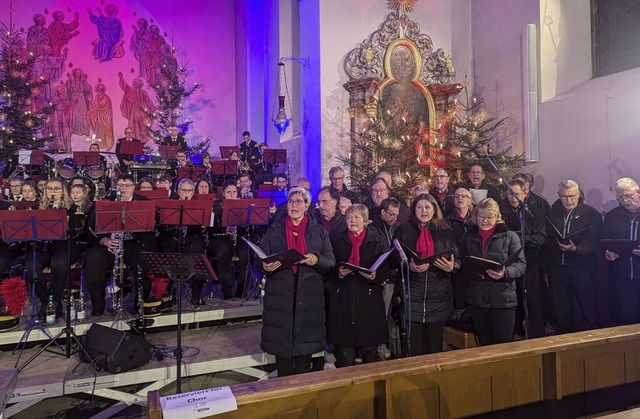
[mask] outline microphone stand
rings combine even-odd
[[[508,180],[501,173],[489,148],[487,148],[487,152],[485,156],[483,156],[478,152],[477,148],[472,148],[473,151],[478,159],[486,159],[492,167],[495,173],[501,178],[502,178],[507,190],[518,202],[518,206],[516,211],[520,225],[520,233],[521,245],[525,247],[525,220],[525,213],[528,213],[533,216],[528,208],[527,204],[517,196]],[[524,322],[523,326],[525,334],[525,339],[529,339],[529,330],[530,328],[528,304],[528,296],[525,276],[523,274],[522,285],[523,306],[524,312]]]
[[[397,239],[394,239],[393,243],[400,257],[401,261],[400,271],[401,277],[401,294],[400,298],[402,303],[402,310],[400,310],[399,332],[400,336],[402,357],[406,358],[411,356],[411,341],[410,334],[411,330],[410,321],[410,300],[409,277],[410,273],[408,260]]]

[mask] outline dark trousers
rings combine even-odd
[[[184,244],[181,250],[179,245],[178,238],[169,234],[161,234],[158,239],[159,248],[162,253],[176,253],[180,252],[190,254],[205,254],[205,247],[204,238],[199,234],[193,233],[185,235]],[[200,300],[202,290],[204,286],[204,282],[209,278],[195,276],[191,278],[192,300]]]
[[[471,317],[475,333],[481,346],[508,342],[512,341],[516,310],[515,308],[507,308],[503,309],[495,308],[487,309],[472,305],[470,307],[471,313]]]
[[[7,269],[11,266],[11,262],[13,258],[13,253],[9,250],[7,246],[3,245],[0,245],[0,275],[2,275],[6,269]]]
[[[37,297],[43,305],[47,305],[49,292],[43,270],[46,266],[51,268],[51,292],[55,302],[61,302],[70,272],[70,262],[73,263],[79,258],[79,251],[78,247],[75,243],[71,243],[70,248],[71,253],[69,259],[66,241],[62,242],[50,243],[47,247],[47,252],[44,252],[40,245],[32,246],[25,261],[26,277],[31,282],[36,278],[35,291]],[[35,276],[34,273],[34,252],[35,254]]]
[[[549,275],[559,330],[562,333],[568,333],[583,330],[591,330],[597,327],[595,292],[595,287],[593,275],[588,270],[568,268],[561,266],[550,266]],[[574,297],[577,302],[582,316],[581,322],[574,319]]]
[[[411,322],[411,329],[410,333],[411,343],[410,341],[411,347],[410,351],[412,356],[428,354],[441,352],[443,349],[443,334],[445,322],[423,323]]]
[[[291,358],[287,358],[276,356],[276,368],[278,373],[278,377],[290,376],[290,375],[306,373],[311,371],[312,365],[312,355],[304,355],[302,356],[298,356]]]
[[[228,239],[210,238],[208,249],[210,256],[216,259],[217,263],[217,274],[222,287],[223,294],[225,299],[230,299],[232,296],[232,291],[234,283],[234,273],[232,270],[232,242]]]
[[[612,315],[615,326],[629,324],[640,323],[640,279],[633,279],[635,280],[626,279],[610,278],[611,290],[611,297]]]
[[[542,308],[540,279],[539,274],[539,257],[536,250],[525,249],[527,267],[524,276],[516,279],[516,284],[518,304],[516,311],[515,332],[519,333],[524,331],[525,313],[524,294],[526,290],[526,306],[528,313],[528,338],[532,338],[543,337],[545,333],[544,328],[544,317]]]
[[[248,266],[250,262],[249,257],[252,256],[251,261],[252,263],[254,254],[250,254],[248,247],[240,238],[239,240],[238,248],[239,268],[239,272],[237,284],[237,288],[235,294],[236,298],[241,298],[244,294],[245,285],[245,281],[248,279],[250,282],[252,279],[252,266]]]
[[[98,244],[87,249],[85,256],[85,280],[86,286],[92,301],[92,307],[94,311],[104,311],[105,307],[105,284],[112,279],[112,275],[114,264],[114,255],[108,251],[106,246]],[[147,296],[151,289],[151,285],[148,279],[148,267],[141,254],[144,251],[154,252],[157,249],[147,249],[143,247],[134,240],[124,242],[124,263],[132,270],[134,277],[136,290],[140,281],[142,280],[143,292],[143,298]],[[138,275],[139,267],[141,272],[141,276]]]
[[[333,345],[333,353],[336,359],[335,366],[338,368],[356,365],[356,347],[362,352],[362,364],[376,362],[378,358],[377,351],[377,345],[373,346],[359,347],[351,346]]]

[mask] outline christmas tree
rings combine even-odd
[[[32,96],[41,89],[49,81],[43,78],[34,79],[34,58],[32,54],[27,53],[24,41],[20,33],[11,22],[8,26],[4,22],[0,22],[2,27],[0,34],[0,165],[10,164],[13,158],[18,154],[18,150],[25,149],[30,150],[44,147],[45,141],[52,138],[42,138],[42,130],[53,110],[53,105],[33,101]]]
[[[370,119],[368,129],[350,138],[350,151],[349,155],[339,154],[337,158],[341,164],[350,168],[351,187],[362,197],[370,194],[369,184],[381,170],[391,174],[395,193],[404,198],[409,198],[413,187],[419,185],[429,185],[430,176],[437,168],[442,167],[448,170],[454,183],[462,183],[464,174],[473,165],[479,164],[490,174],[495,172],[487,156],[491,157],[503,175],[509,178],[523,166],[523,154],[513,154],[511,146],[501,149],[498,145],[502,139],[507,118],[498,119],[489,115],[483,105],[483,101],[474,98],[470,100],[465,86],[465,104],[455,100],[455,106],[448,109],[446,114],[438,117],[441,123],[436,129],[428,127],[423,121],[407,121],[403,115],[379,112],[375,118]],[[486,180],[498,186],[502,185],[502,179],[490,175]]]
[[[179,128],[181,134],[186,134],[189,130],[194,121],[189,118],[182,120],[183,109],[186,100],[198,90],[202,87],[197,82],[189,86],[187,75],[187,65],[179,66],[175,57],[173,48],[166,56],[163,64],[159,67],[157,81],[155,85],[151,86],[156,93],[157,101],[157,105],[155,110],[145,110],[148,116],[151,120],[149,127],[149,132],[154,141],[158,142],[169,132],[169,128],[175,126]]]

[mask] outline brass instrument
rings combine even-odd
[[[250,166],[249,162],[245,161],[241,161],[238,167],[239,167],[239,171],[243,173],[247,173],[252,170]]]
[[[124,249],[124,235],[121,231],[116,233],[113,233],[112,238],[118,241],[118,244],[116,248],[113,252],[115,256],[111,282],[106,286],[106,292],[111,295],[112,305],[114,312],[116,312],[120,310],[122,302],[120,298],[119,292],[122,288],[117,284],[122,282],[124,271],[124,261],[123,257]],[[116,192],[116,201],[120,201],[122,198],[122,192],[119,188]]]

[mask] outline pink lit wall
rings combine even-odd
[[[34,15],[44,15],[46,28],[52,23],[54,12],[63,12],[63,23],[67,26],[56,41],[57,57],[51,61],[55,69],[49,73],[58,76],[52,83],[52,91],[71,77],[74,69],[82,69],[92,93],[84,92],[84,101],[90,105],[97,97],[95,86],[101,82],[105,86],[112,108],[111,123],[107,111],[101,116],[103,125],[111,124],[113,135],[116,139],[122,136],[124,129],[130,122],[122,115],[121,108],[124,93],[119,83],[118,73],[122,72],[124,81],[131,87],[135,78],[146,75],[132,49],[132,36],[138,19],[145,19],[149,26],[157,25],[159,38],[155,46],[166,44],[173,47],[178,64],[188,66],[188,82],[202,84],[203,88],[184,104],[183,119],[190,118],[195,122],[187,136],[191,145],[210,135],[213,141],[212,151],[217,150],[219,145],[233,144],[244,127],[236,127],[236,106],[234,24],[234,0],[192,0],[186,1],[164,0],[140,0],[134,1],[112,0],[33,0],[29,1],[13,1],[11,13],[8,2],[3,2],[0,8],[0,19],[7,25],[11,16],[17,30],[24,30],[25,45],[29,27],[34,26]],[[89,8],[96,17],[100,15],[98,8],[105,14],[115,10],[113,17],[122,27],[121,36],[117,36],[117,30],[109,30],[100,37],[97,24],[90,21]],[[79,127],[69,138],[73,149],[82,150],[88,147],[87,139],[96,134],[96,129]],[[146,80],[143,89],[153,99],[154,93]],[[98,133],[98,137],[109,137],[109,128]],[[147,46],[148,57],[155,56],[151,46]],[[115,42],[112,51],[104,40]],[[68,48],[67,57],[62,57],[64,48]],[[97,48],[98,58],[94,57],[94,44]]]

